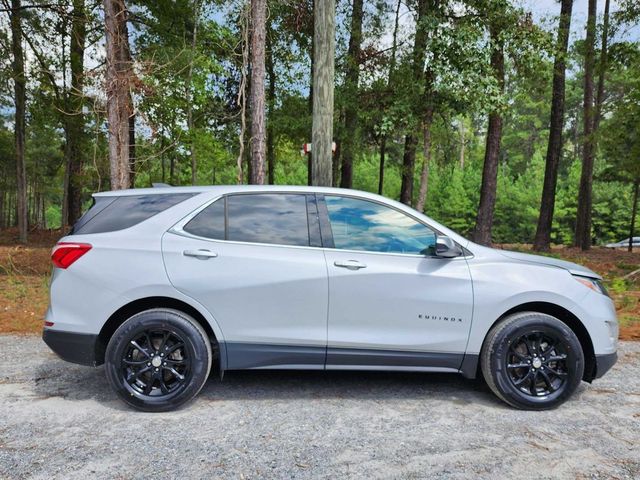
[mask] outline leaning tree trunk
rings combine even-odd
[[[492,240],[492,230],[497,188],[497,178],[502,132],[502,115],[497,111],[492,111],[489,116],[489,122],[486,141],[486,145],[479,205],[473,235],[473,241],[485,245],[490,245]],[[492,42],[491,66],[500,88],[501,92],[504,91],[504,55],[503,46],[499,38],[501,32],[495,28],[490,28],[490,34]]]
[[[416,30],[414,42],[412,63],[413,79],[416,85],[423,85],[424,68],[428,37],[428,26],[426,20],[429,0],[419,0]],[[406,136],[403,157],[400,201],[407,205],[411,205],[413,197],[413,189],[416,151],[418,142],[416,129],[417,125],[414,125],[411,130]],[[413,103],[415,118],[421,118],[421,103],[417,99]]]
[[[353,0],[352,4],[351,27],[349,43],[346,60],[345,75],[345,94],[346,98],[345,113],[344,135],[341,147],[341,176],[340,187],[345,188],[351,188],[353,184],[353,163],[357,138],[358,122],[358,88],[360,75],[359,66],[361,51],[363,15],[363,0]]]
[[[563,145],[562,136],[564,124],[565,92],[566,59],[570,29],[573,0],[562,0],[554,65],[551,112],[550,117],[550,127],[546,159],[545,172],[540,211],[534,243],[534,250],[541,251],[549,251],[550,247],[551,233],[554,210],[558,171]]]
[[[64,113],[69,117],[65,118],[67,134],[66,139],[68,143],[66,151],[67,156],[66,163],[65,182],[68,186],[66,218],[63,219],[63,225],[73,225],[80,218],[82,207],[82,182],[81,173],[83,165],[84,150],[83,146],[84,128],[83,101],[84,73],[84,57],[87,19],[85,13],[85,5],[84,0],[74,0],[73,4],[70,51],[71,89],[68,94],[70,111]]]
[[[597,0],[589,0],[587,28],[585,47],[584,95],[583,102],[583,148],[582,169],[580,181],[575,239],[575,245],[586,251],[591,247],[591,226],[592,192],[593,173],[595,149],[594,128],[594,72],[595,60],[594,49],[596,25],[596,12]]]
[[[19,234],[19,240],[22,244],[27,242],[28,219],[26,170],[25,161],[25,121],[26,99],[26,80],[24,68],[24,54],[22,46],[21,16],[22,12],[20,0],[12,0],[11,6],[12,10],[10,18],[12,37],[12,49],[13,57],[12,70],[14,82],[15,110],[14,132],[15,136],[16,184],[17,197],[16,202],[16,211]]]
[[[130,85],[133,76],[128,44],[127,11],[123,0],[104,0],[104,6],[107,68],[106,73],[107,115],[109,138],[108,142],[111,188],[115,190],[129,188],[130,184],[129,145],[129,119],[132,113],[132,103],[130,91]]]

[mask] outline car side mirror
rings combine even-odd
[[[453,258],[461,256],[463,254],[462,250],[450,237],[443,235],[438,235],[436,238],[436,256],[444,258]]]

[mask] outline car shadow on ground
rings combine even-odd
[[[235,371],[225,372],[222,380],[218,371],[213,371],[196,401],[201,402],[316,399],[369,400],[431,400],[450,401],[457,406],[473,403],[485,404],[491,407],[501,407],[502,403],[496,399],[481,379],[469,380],[457,374],[359,371]],[[44,361],[35,368],[33,385],[35,397],[42,398],[61,397],[68,400],[94,400],[106,406],[120,410],[128,410],[109,387],[103,367],[93,368],[70,364],[56,358]]]

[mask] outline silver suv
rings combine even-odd
[[[555,407],[569,398],[582,379],[588,382],[603,375],[616,361],[618,326],[614,306],[596,273],[582,266],[555,259],[487,248],[473,243],[407,206],[367,192],[327,188],[269,186],[219,186],[140,189],[94,194],[94,205],[52,250],[54,269],[43,339],[64,360],[87,365],[105,364],[108,381],[125,403],[145,411],[170,410],[196,396],[214,367],[221,376],[226,370],[255,369],[378,370],[460,373],[470,379],[482,374],[496,395],[513,407],[538,410]]]

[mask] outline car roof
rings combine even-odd
[[[358,190],[329,187],[312,186],[274,185],[216,185],[214,186],[182,186],[178,187],[166,186],[147,188],[140,188],[109,191],[94,193],[93,197],[149,195],[158,194],[190,193],[194,194],[212,192],[217,192],[221,194],[241,192],[288,192],[338,194],[352,193],[361,196],[372,198],[381,198],[380,196],[372,193]]]

